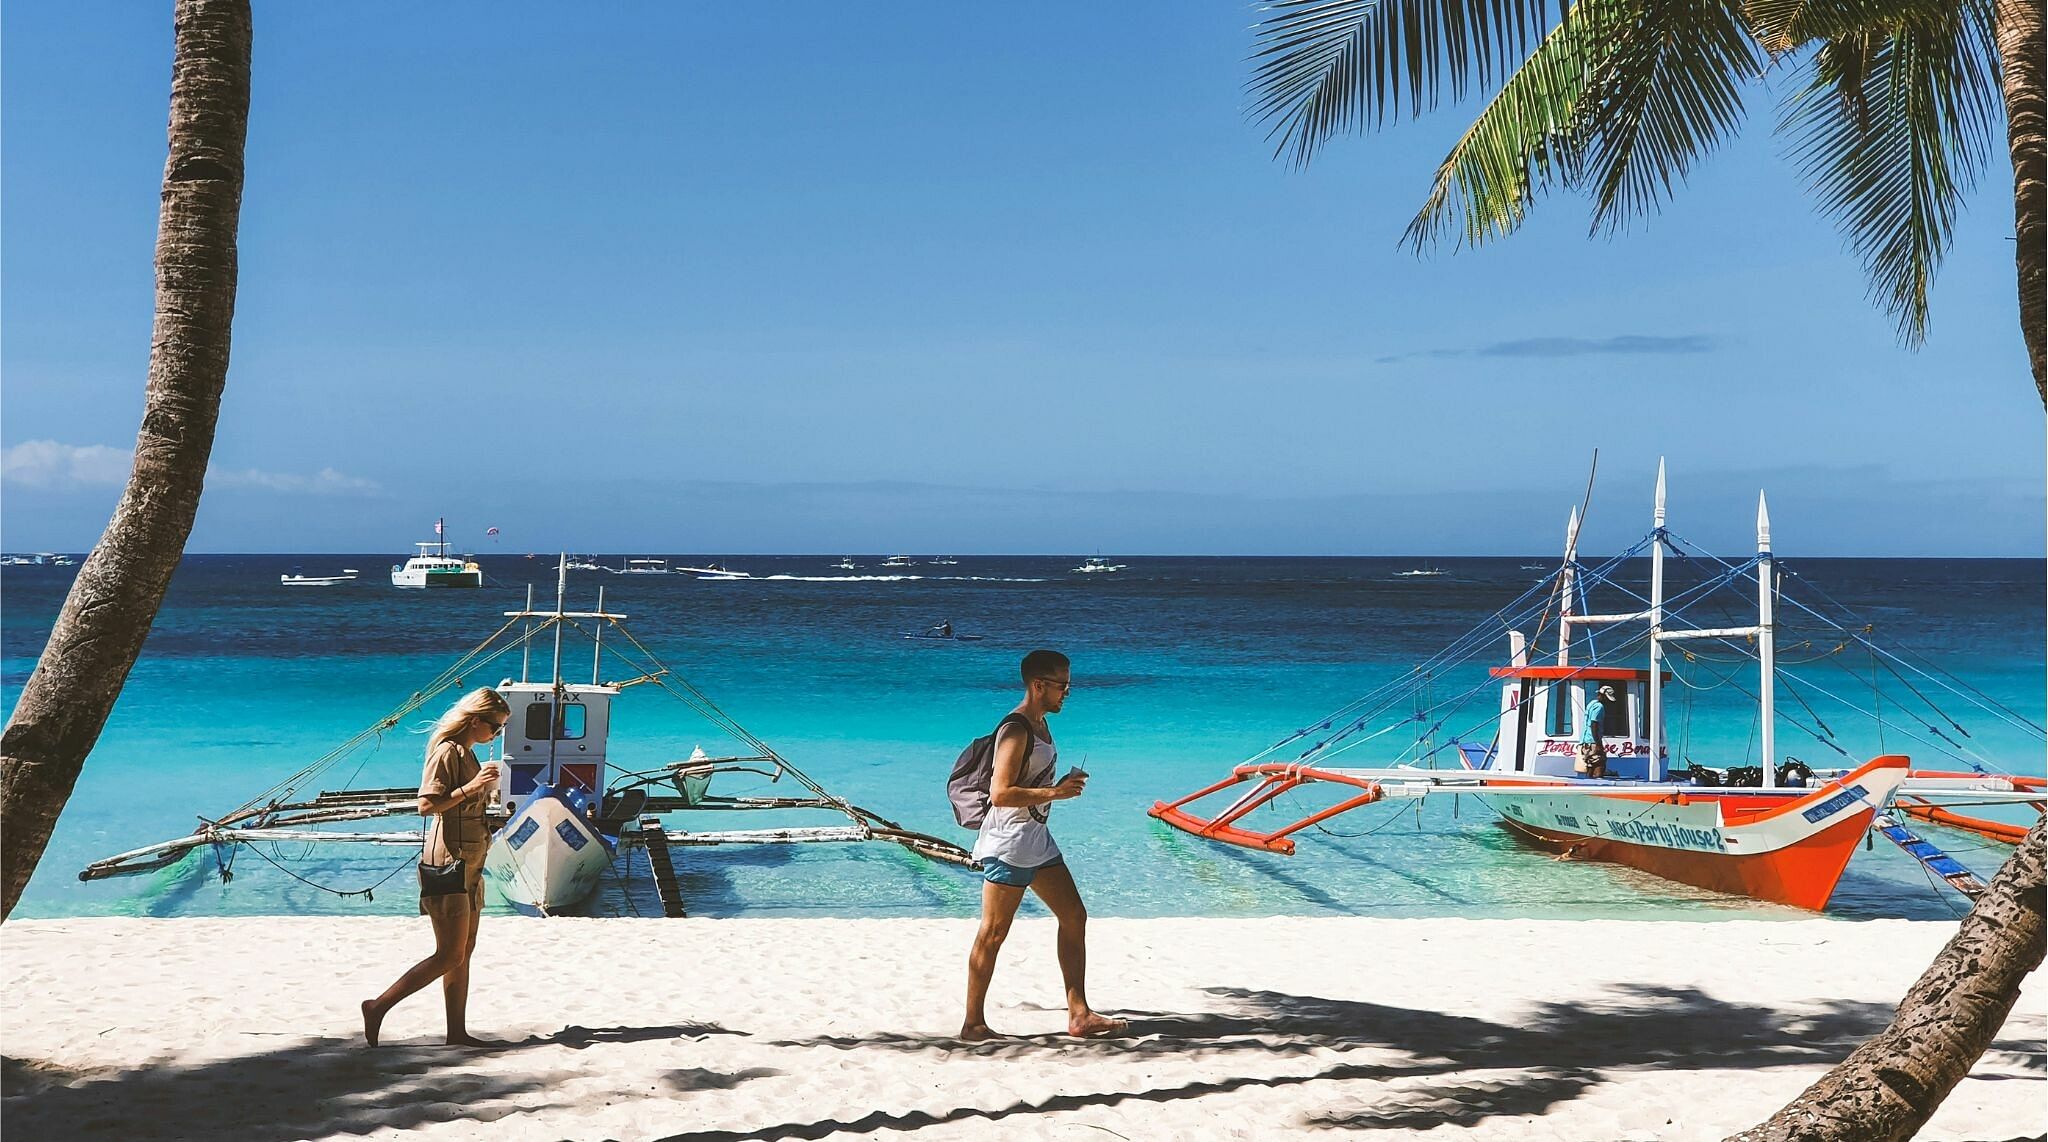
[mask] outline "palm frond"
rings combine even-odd
[[[1454,100],[1503,80],[1556,19],[1562,19],[1565,0],[1275,0],[1257,28],[1249,114],[1256,121],[1271,122],[1276,156],[1291,153],[1296,165],[1306,165],[1321,145],[1340,132],[1373,130],[1405,108],[1411,116],[1433,108],[1446,96]]]
[[[1586,161],[1581,181],[1594,197],[1593,229],[1617,229],[1630,217],[1654,210],[1686,175],[1691,165],[1737,126],[1743,113],[1739,87],[1761,73],[1761,61],[1737,10],[1719,0],[1639,0],[1635,25],[1620,30],[1602,69],[1586,96],[1589,105],[1580,117],[1586,126]]]
[[[1780,128],[1793,137],[1792,154],[1818,195],[1821,211],[1833,217],[1864,265],[1873,298],[1897,319],[1900,337],[1910,345],[1925,339],[1928,289],[1950,242],[1959,207],[1987,158],[2000,105],[1997,66],[1988,11],[1979,3],[1940,7],[1914,5],[1895,10],[1890,23],[1843,27],[1812,54],[1810,83],[1787,102]]]
[[[1630,0],[1579,0],[1568,19],[1546,35],[1522,66],[1510,75],[1438,167],[1429,196],[1407,228],[1402,243],[1417,248],[1439,240],[1447,229],[1456,229],[1461,244],[1474,244],[1509,234],[1520,225],[1535,194],[1555,184],[1572,182],[1583,160],[1580,125],[1575,122],[1588,82],[1599,69],[1612,40],[1612,27],[1630,8]]]
[[[1594,228],[1611,228],[1658,205],[1698,158],[1734,128],[1743,112],[1738,87],[1759,72],[1760,60],[1736,12],[1715,0],[1581,0],[1510,77],[1439,167],[1430,195],[1406,232],[1404,242],[1417,247],[1439,238],[1453,223],[1463,242],[1475,243],[1506,234],[1519,224],[1533,195],[1553,182],[1588,190],[1595,200]]]

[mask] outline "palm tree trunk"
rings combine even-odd
[[[11,913],[36,867],[79,774],[147,637],[191,529],[199,505],[226,376],[237,279],[237,237],[249,100],[252,18],[248,0],[176,0],[172,90],[156,259],[156,305],[145,405],[130,478],[107,530],[80,570],[47,644],[0,739],[0,920]]]
[[[1996,0],[1994,19],[2008,123],[2009,147],[2015,177],[2016,245],[2020,317],[2034,379],[2044,405],[2048,405],[2048,378],[2044,378],[2044,338],[2048,338],[2048,311],[2044,311],[2044,261],[2048,259],[2048,231],[2044,231],[2044,212],[2048,212],[2048,171],[2044,171],[2044,150],[2043,0]]]
[[[1888,1027],[1853,1053],[1766,1122],[1732,1137],[1728,1142],[1869,1142],[1910,1139],[1975,1063],[1999,1031],[2017,999],[2021,982],[2044,960],[2044,821],[2034,825],[1951,939],[1905,997]]]

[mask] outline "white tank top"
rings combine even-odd
[[[1050,804],[1021,807],[998,806],[991,804],[983,820],[972,853],[975,860],[993,858],[1018,868],[1037,868],[1063,859],[1048,827]],[[1020,770],[1020,785],[1050,786],[1057,766],[1057,752],[1055,744],[1041,739],[1031,735],[1031,750]]]

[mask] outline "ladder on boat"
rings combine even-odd
[[[670,918],[685,918],[687,914],[675,876],[673,863],[666,833],[659,818],[655,816],[647,816],[640,821],[639,836],[646,849],[657,892],[663,907],[664,916]]]
[[[1878,813],[1873,819],[1872,828],[1890,840],[1930,871],[1967,898],[1975,901],[1986,889],[1987,885],[1966,867],[1932,843],[1925,840],[1902,825],[1890,811]]]

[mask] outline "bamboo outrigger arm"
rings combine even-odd
[[[1331,817],[1382,799],[1387,792],[1378,781],[1352,774],[1289,763],[1262,763],[1237,766],[1228,778],[1171,803],[1157,802],[1148,813],[1168,825],[1195,835],[1243,847],[1290,855],[1296,850],[1291,834]],[[1241,818],[1290,790],[1318,780],[1356,787],[1361,792],[1336,805],[1311,814],[1283,828],[1268,833],[1236,826]],[[1204,820],[1184,810],[1182,806],[1256,777],[1260,783],[1212,819]]]

